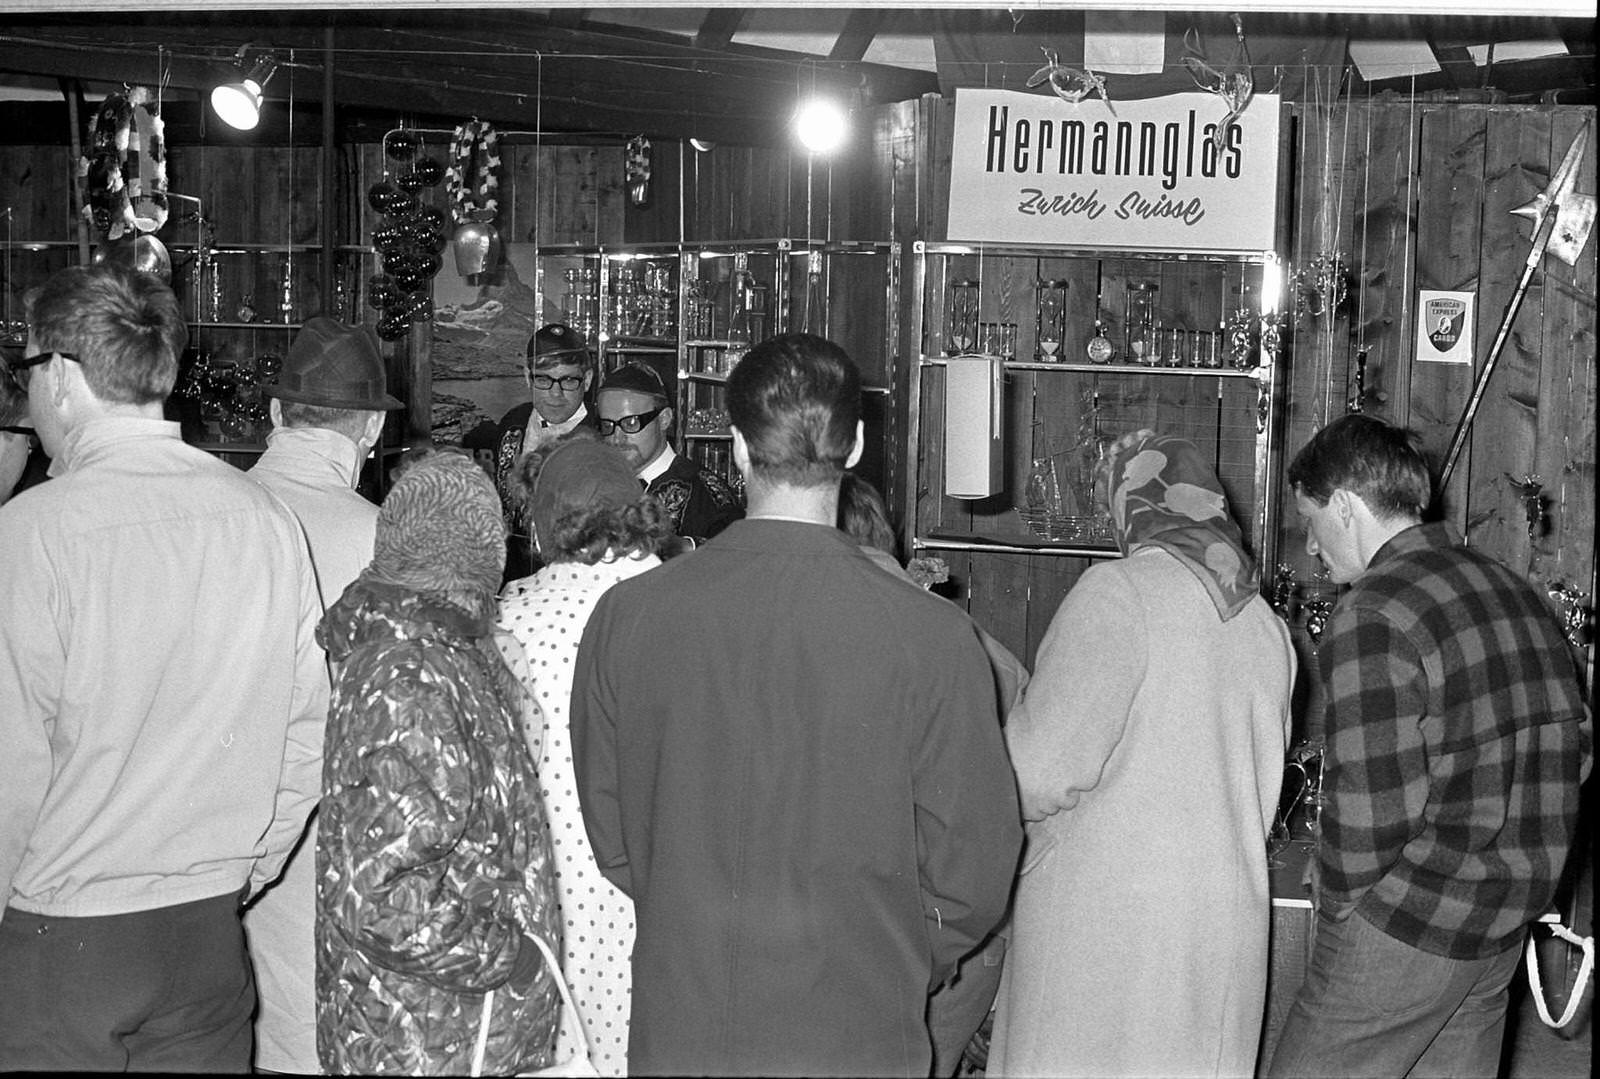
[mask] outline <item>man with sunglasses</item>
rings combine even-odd
[[[597,395],[598,425],[600,436],[622,450],[649,493],[654,494],[671,519],[678,536],[698,545],[744,515],[738,495],[721,476],[702,470],[695,462],[675,452],[667,436],[675,414],[660,376],[646,364],[636,362],[623,365],[606,376]]]
[[[538,330],[528,342],[525,375],[532,399],[509,410],[498,425],[493,474],[508,529],[507,580],[518,579],[534,571],[526,522],[519,519],[509,480],[515,460],[523,452],[581,427],[595,428],[595,417],[586,402],[593,379],[592,359],[582,334],[564,324],[548,324]]]
[[[239,914],[240,903],[276,878],[321,791],[320,754],[329,680],[313,631],[321,606],[301,526],[281,501],[233,467],[181,441],[179,425],[162,417],[187,334],[177,299],[157,277],[108,263],[61,269],[30,300],[28,354],[11,365],[27,379],[30,419],[52,461],[52,479],[0,507],[0,805],[0,1070],[249,1072],[256,991]]]

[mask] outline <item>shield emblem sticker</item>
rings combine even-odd
[[[1462,300],[1449,297],[1429,297],[1425,302],[1423,316],[1427,339],[1439,353],[1449,353],[1461,340],[1467,306]]]

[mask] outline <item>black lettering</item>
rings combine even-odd
[[[1115,160],[1116,175],[1127,175],[1132,171],[1133,137],[1133,128],[1131,122],[1119,121],[1117,125]]]
[[[1039,142],[1038,149],[1035,155],[1035,172],[1042,172],[1045,166],[1046,155],[1054,147],[1055,127],[1056,122],[1046,119],[1039,121]]]
[[[1020,119],[1017,124],[1014,131],[1013,170],[1020,173],[1027,171],[1029,158],[1028,151],[1030,143],[1031,129],[1030,121],[1026,119]]]
[[[1196,112],[1192,109],[1188,111],[1187,124],[1186,156],[1185,173],[1186,178],[1192,178],[1194,171],[1194,155]]]
[[[1175,187],[1177,182],[1182,129],[1178,123],[1173,122],[1166,125],[1162,164],[1163,188],[1170,191]]]
[[[1227,159],[1225,167],[1227,176],[1233,179],[1238,179],[1242,171],[1242,146],[1243,136],[1242,127],[1236,122],[1230,122],[1228,126],[1225,154]]]
[[[1156,169],[1157,135],[1156,124],[1149,122],[1143,122],[1140,126],[1138,174],[1142,176],[1155,174]]]
[[[1082,121],[1072,120],[1065,122],[1058,170],[1062,175],[1082,173],[1085,144],[1085,129]]]
[[[987,151],[986,172],[1003,171],[1006,151],[1006,137],[1009,106],[991,106],[989,113],[989,128],[987,138]]]
[[[1111,133],[1108,124],[1103,121],[1097,121],[1094,126],[1093,144],[1091,150],[1091,170],[1099,175],[1106,175]]]

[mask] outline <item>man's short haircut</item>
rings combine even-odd
[[[322,428],[332,430],[357,442],[364,434],[368,418],[372,414],[372,410],[350,409],[279,399],[280,414],[284,428]]]
[[[1336,419],[1315,434],[1292,460],[1286,475],[1291,488],[1324,506],[1338,487],[1358,495],[1379,518],[1422,519],[1432,499],[1432,484],[1428,466],[1413,433],[1366,414],[1349,414]]]
[[[819,486],[838,482],[853,449],[861,410],[860,376],[856,366],[838,344],[812,334],[784,334],[759,343],[744,356],[727,380],[727,402],[730,421],[742,434],[749,448],[752,473],[761,481],[801,487]]]
[[[82,366],[88,386],[99,399],[107,403],[140,404],[163,401],[172,390],[188,332],[173,290],[153,275],[109,263],[67,267],[50,276],[28,307],[29,324],[40,348],[76,354]]]

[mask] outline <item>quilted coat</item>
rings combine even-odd
[[[484,1073],[524,1072],[549,1064],[560,1005],[553,981],[529,935],[538,933],[559,953],[560,944],[552,865],[534,764],[518,725],[520,689],[494,648],[490,619],[414,591],[361,579],[328,610],[316,635],[338,667],[327,730],[318,860],[317,984],[319,1057],[328,1072],[365,1074],[468,1074],[487,990],[494,990]]]

